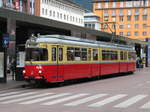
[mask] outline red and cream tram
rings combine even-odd
[[[42,80],[46,82],[62,82],[66,80],[69,80],[83,78],[88,78],[92,77],[118,73],[129,72],[134,72],[135,70],[135,63],[136,55],[135,51],[132,47],[124,45],[115,44],[103,42],[99,42],[90,40],[77,38],[73,37],[58,35],[41,35],[37,37],[33,36],[26,42],[26,55],[25,68],[23,72],[25,80],[29,81],[34,80]]]

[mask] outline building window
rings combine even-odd
[[[59,20],[59,12],[57,12],[57,17]]]
[[[104,16],[109,16],[108,11],[109,10],[104,10]]]
[[[131,32],[129,32],[131,31],[127,32],[127,36],[131,36]]]
[[[60,19],[62,19],[62,13],[60,13]]]
[[[45,9],[45,15],[47,15],[47,9]]]
[[[147,15],[147,9],[143,9],[143,15]]]
[[[42,8],[42,15],[44,15],[44,8]]]
[[[131,15],[131,10],[129,8],[127,11],[127,15]]]
[[[113,23],[114,22],[116,21],[116,17],[114,15],[112,18]]]
[[[116,16],[116,11],[114,10],[112,10],[112,16]]]
[[[86,23],[85,25],[86,29],[88,26]]]
[[[66,20],[66,15],[64,13],[64,20]]]
[[[120,35],[123,36],[123,32],[119,32]]]
[[[108,8],[108,3],[106,1],[104,8]]]
[[[147,15],[143,15],[143,20],[146,21],[147,19]]]
[[[135,15],[134,18],[135,16],[135,21],[138,21],[139,19],[139,15]]]
[[[131,24],[127,24],[127,28],[131,28]]]
[[[55,11],[53,11],[53,17],[55,17]]]
[[[127,1],[126,3],[126,7],[132,7],[132,1]]]
[[[135,9],[135,15],[139,15],[139,9],[137,9],[139,8]]]
[[[143,34],[142,32],[143,36],[147,36],[147,32],[143,32]]]
[[[124,17],[125,16],[119,16],[119,20],[122,21],[123,21]]]
[[[116,2],[113,2],[112,5],[113,8],[116,8]]]
[[[114,24],[112,24],[112,29],[116,29],[116,25]]]
[[[124,2],[120,2],[120,7],[124,7]]]
[[[95,24],[92,24],[92,29],[95,29]]]
[[[101,8],[101,3],[98,3],[98,4],[97,8]]]
[[[147,28],[147,24],[143,24],[143,27],[144,29]]]
[[[106,29],[108,28],[108,24],[105,24],[103,25],[105,30]]]
[[[109,21],[109,17],[104,17],[104,21]]]
[[[52,11],[50,9],[49,14],[49,16],[52,16]]]
[[[139,24],[135,24],[134,27],[136,29],[140,28],[139,27]]]
[[[138,36],[139,34],[138,30],[137,32],[136,30],[134,33],[135,36]]]
[[[142,2],[136,1],[133,2],[135,7],[139,7],[141,3]]]
[[[120,29],[123,29],[124,27],[123,23],[122,25],[121,23],[119,26]]]
[[[131,21],[131,16],[127,16],[127,21]]]
[[[72,16],[70,16],[70,21],[72,21]]]
[[[123,16],[124,14],[123,9],[120,9],[120,13],[119,11],[120,16]]]

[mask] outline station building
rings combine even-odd
[[[101,29],[101,25],[102,23],[100,21],[100,17],[95,14],[91,12],[87,12],[86,14],[85,12],[84,19],[84,24],[86,28],[90,28],[91,29],[100,31]]]
[[[63,22],[76,25],[79,26],[85,27],[84,26],[84,17],[85,9],[79,5],[75,3],[70,0],[36,0],[35,10],[36,12],[36,16],[44,17],[49,19],[53,19],[54,20]]]

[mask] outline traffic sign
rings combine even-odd
[[[3,47],[6,48],[8,47],[9,43],[9,34],[3,34]]]

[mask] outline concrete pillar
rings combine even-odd
[[[9,35],[10,40],[9,38],[10,42],[9,40],[9,46],[6,52],[8,53],[4,55],[7,55],[4,57],[7,57],[5,64],[6,63],[5,69],[9,67],[6,66],[11,65],[9,64],[13,61],[15,61],[15,65],[14,65],[16,69],[16,20],[9,18],[7,18],[7,32]],[[15,80],[15,76],[12,76],[12,79]]]
[[[141,57],[141,45],[139,44],[135,44],[135,48],[137,56],[137,57]]]
[[[9,35],[10,39],[8,51],[8,56],[12,58],[15,57],[16,57],[16,50],[15,52],[16,46],[16,20],[14,20],[10,18],[8,18],[7,21],[7,32]]]

